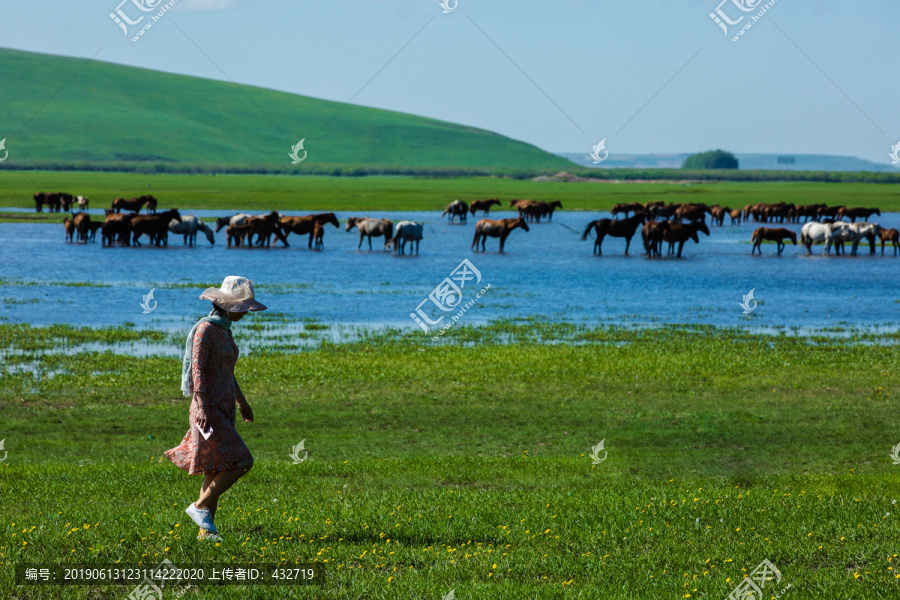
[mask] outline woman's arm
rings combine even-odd
[[[193,342],[191,375],[193,386],[193,399],[198,403],[197,422],[201,429],[207,430],[207,405],[205,371],[212,341],[209,326],[203,327],[204,323],[200,325],[195,333]]]
[[[240,387],[235,377],[234,383],[235,387],[235,396],[242,418],[246,422],[253,422],[254,419],[252,409],[246,399],[240,388]]]

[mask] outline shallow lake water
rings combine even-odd
[[[373,240],[374,251],[356,250],[360,235],[327,225],[322,252],[307,250],[307,238],[290,235],[291,248],[276,242],[270,249],[227,248],[223,230],[212,247],[200,234],[196,248],[184,247],[180,236],[170,234],[169,247],[103,248],[99,241],[86,244],[65,244],[62,224],[0,224],[0,322],[53,323],[103,327],[133,323],[136,328],[179,330],[207,313],[209,304],[197,298],[206,285],[220,282],[227,275],[241,275],[254,279],[258,298],[269,306],[270,325],[313,320],[327,325],[372,328],[390,326],[421,330],[410,316],[420,306],[429,319],[445,324],[488,283],[490,287],[457,322],[475,325],[499,318],[528,318],[584,324],[621,324],[631,326],[666,323],[706,324],[760,329],[800,327],[809,330],[844,327],[893,332],[900,323],[900,294],[895,283],[900,264],[891,249],[870,257],[867,242],[860,246],[860,256],[823,256],[819,245],[809,257],[802,246],[788,246],[781,258],[775,255],[775,245],[765,244],[762,256],[751,256],[749,238],[756,225],[711,227],[711,236],[686,244],[683,258],[647,259],[637,233],[628,256],[624,256],[624,239],[606,238],[602,257],[592,255],[593,241],[579,240],[587,222],[609,214],[557,211],[553,221],[532,225],[530,232],[514,231],[500,255],[497,239],[489,239],[486,254],[470,250],[476,217],[461,225],[450,225],[435,212],[372,212],[364,216],[425,221],[425,234],[419,256],[398,256],[381,250],[382,242]],[[466,258],[480,273],[481,281],[467,280],[456,309],[443,312],[427,297]],[[752,288],[758,306],[747,316],[738,304]],[[900,227],[899,214],[886,214],[876,220],[884,226]],[[153,289],[152,312],[145,313],[140,302]],[[223,216],[224,211],[189,211],[202,217]],[[492,218],[511,218],[512,212],[494,211]],[[350,215],[363,213],[336,213],[342,222]],[[451,295],[444,304],[454,305],[456,298]],[[242,325],[260,318],[251,314]],[[799,233],[800,225],[786,225]]]

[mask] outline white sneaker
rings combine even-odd
[[[218,532],[210,515],[210,512],[208,508],[201,509],[196,507],[193,502],[185,511],[200,528],[214,534]]]

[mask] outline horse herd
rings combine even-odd
[[[833,245],[837,254],[842,254],[844,244],[851,244],[853,256],[862,240],[870,241],[870,253],[875,254],[876,237],[881,239],[882,255],[887,241],[893,245],[895,257],[900,251],[900,235],[896,229],[885,229],[867,219],[882,212],[878,209],[835,207],[819,204],[797,206],[783,203],[757,203],[738,209],[699,203],[666,204],[662,202],[616,204],[610,212],[612,217],[590,221],[581,236],[582,241],[595,234],[594,253],[602,256],[602,245],[606,236],[624,238],[626,256],[632,239],[640,227],[645,253],[650,258],[662,256],[662,243],[668,243],[668,254],[681,257],[684,246],[690,239],[699,244],[699,234],[710,235],[705,216],[710,214],[712,223],[723,227],[725,217],[730,216],[732,225],[744,222],[775,223],[804,223],[800,235],[800,241],[811,255],[813,244],[825,244],[824,254],[829,254]],[[130,199],[117,198],[105,212],[104,221],[93,221],[87,212],[88,198],[63,193],[34,194],[38,213],[45,204],[52,211],[77,204],[83,211],[63,219],[67,241],[93,242],[97,229],[101,230],[103,246],[142,246],[140,240],[145,234],[155,246],[168,245],[168,233],[183,234],[185,245],[194,246],[198,232],[202,231],[211,245],[215,243],[215,234],[224,229],[228,247],[270,247],[273,236],[287,248],[289,234],[307,235],[309,249],[323,250],[325,225],[341,226],[334,212],[290,217],[276,211],[255,215],[241,213],[216,220],[215,231],[194,215],[181,215],[177,208],[157,213],[157,198],[148,195]],[[484,251],[487,238],[499,238],[499,250],[503,253],[508,236],[516,229],[530,230],[529,223],[540,223],[544,217],[551,222],[555,210],[562,207],[561,201],[541,202],[514,198],[508,205],[519,212],[518,218],[498,219],[481,218],[476,224],[471,249]],[[384,251],[392,247],[399,254],[405,254],[407,242],[417,255],[425,223],[406,220],[396,223],[384,218],[348,217],[345,231],[357,229],[360,235],[358,250],[365,240],[372,251],[372,238],[384,238]],[[449,216],[449,222],[467,223],[467,215],[481,211],[486,218],[493,206],[503,206],[498,198],[468,202],[457,200],[448,205],[441,216]],[[757,227],[753,233],[751,254],[760,252],[762,241],[776,241],[778,255],[783,252],[787,240],[797,245],[797,233],[785,227]]]

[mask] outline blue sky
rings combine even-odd
[[[722,0],[651,0],[459,1],[455,10],[444,15],[437,0],[181,0],[135,44],[109,17],[121,0],[92,0],[89,7],[70,1],[0,2],[0,46],[80,57],[216,79],[224,79],[316,97],[400,111],[484,128],[557,152],[586,152],[603,137],[611,154],[699,151],[719,147],[741,153],[842,154],[889,164],[889,148],[900,139],[900,79],[897,75],[895,29],[900,20],[900,1],[779,0],[735,43],[709,17]],[[758,11],[742,12],[732,3],[766,4],[760,0],[726,0],[721,10],[733,20],[745,15],[735,32]],[[142,14],[129,1],[121,9],[133,19]]]

